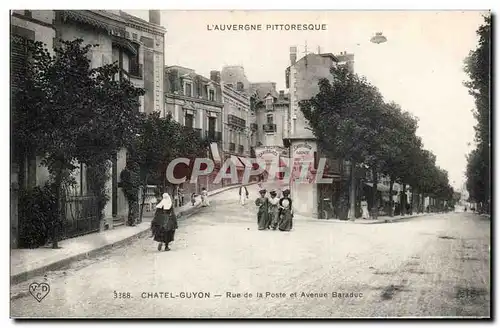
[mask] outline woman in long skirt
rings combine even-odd
[[[178,227],[177,218],[174,212],[171,196],[167,193],[162,194],[163,200],[156,206],[156,210],[155,215],[151,223],[151,229],[153,234],[154,240],[158,242],[158,249],[160,252],[164,243],[165,245],[165,251],[169,251],[171,249],[167,246],[174,240],[175,231]]]
[[[279,215],[279,198],[277,198],[277,194],[275,190],[270,192],[269,205],[269,219],[270,225],[273,230],[277,230],[276,229],[278,225]]]
[[[239,189],[239,193],[240,203],[243,207],[246,203],[246,199],[248,199],[249,195],[249,193],[246,187],[247,186],[241,186]]]
[[[208,197],[208,190],[207,192],[206,188],[202,188],[201,196],[202,202],[201,201],[201,206],[204,207],[210,206],[210,203]]]
[[[281,198],[279,202],[280,212],[280,217],[278,227],[280,231],[290,231],[293,226],[293,213],[292,200],[289,196],[291,192],[287,189],[283,191],[283,198]]]
[[[259,230],[266,230],[268,227],[268,198],[264,195],[266,195],[266,190],[264,190],[266,189],[260,190],[260,197],[255,200],[255,205],[259,207],[257,215],[258,227]]]
[[[370,216],[368,208],[368,203],[365,197],[364,199],[364,196],[361,202],[362,215],[362,219],[369,219],[370,217]]]

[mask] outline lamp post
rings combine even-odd
[[[370,42],[377,44],[379,44],[387,42],[387,38],[384,36],[382,32],[377,32],[370,40]]]

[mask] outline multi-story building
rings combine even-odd
[[[252,94],[255,100],[255,124],[254,128],[257,132],[257,144],[259,149],[263,147],[275,149],[279,154],[286,155],[287,151],[283,143],[284,134],[286,130],[289,104],[289,97],[281,89],[278,94],[276,87],[276,83],[272,82],[265,82],[263,83],[252,83],[251,88]]]
[[[55,16],[55,12],[51,10],[13,10],[11,13],[10,30],[10,40],[11,50],[10,57],[11,79],[11,90],[14,90],[17,86],[19,75],[22,74],[22,66],[28,57],[27,47],[26,46],[28,41],[39,41],[45,44],[49,52],[53,54],[53,43],[56,33],[54,24]],[[17,247],[19,233],[18,226],[18,217],[17,192],[19,188],[31,188],[44,183],[48,178],[49,174],[45,167],[40,168],[41,158],[33,154],[24,158],[16,158],[15,154],[16,150],[11,147],[11,204],[10,208],[11,212],[11,247]]]
[[[309,99],[316,95],[319,91],[318,83],[320,79],[325,78],[331,81],[333,77],[330,71],[331,67],[343,63],[353,67],[353,55],[344,53],[336,56],[330,53],[318,54],[310,53],[297,61],[297,47],[290,47],[290,65],[286,70],[286,84],[289,89],[290,102],[287,127],[284,138],[286,145],[290,147],[290,162],[295,163],[309,163],[310,171],[309,177],[314,178],[317,159],[322,156],[318,152],[317,143],[310,127],[299,107],[299,101]],[[312,179],[309,183],[299,182],[292,180],[290,184],[292,195],[295,199],[300,199],[300,202],[294,202],[294,210],[299,213],[317,216],[321,205],[319,200],[323,199],[323,193],[334,193],[339,190],[334,182],[332,190],[322,191],[322,185],[316,185]],[[329,177],[337,181],[341,180],[341,168],[340,161],[332,161],[327,164]],[[293,171],[300,172],[300,166],[294,164]]]
[[[166,30],[160,25],[160,12],[156,10],[149,11],[149,22],[120,11],[92,10],[17,10],[12,12],[11,23],[12,56],[13,67],[20,56],[26,55],[21,43],[28,39],[42,41],[51,53],[60,40],[70,41],[79,38],[86,44],[97,45],[90,50],[91,66],[95,68],[108,64],[116,63],[121,69],[116,78],[129,79],[134,85],[145,88],[146,94],[140,98],[140,111],[149,113],[163,110],[163,86],[164,38]],[[128,209],[128,205],[119,185],[119,176],[126,164],[126,151],[122,148],[113,162],[107,187],[110,200],[104,209],[105,223],[110,227],[124,222]],[[19,177],[19,181],[28,186],[41,185],[48,179],[47,169],[40,164],[40,158],[34,157],[22,162]],[[85,196],[89,192],[85,165],[81,163],[79,168],[75,173],[76,185],[73,192],[75,196]],[[15,77],[11,79],[15,84]]]
[[[223,111],[222,90],[220,84],[217,82],[197,74],[194,70],[179,66],[167,66],[164,71],[165,87],[165,110],[163,115],[169,114],[179,123],[198,132],[201,137],[210,141],[210,146],[209,153],[217,168],[221,165],[222,161],[221,152],[223,121],[222,109]],[[220,186],[212,183],[216,175],[210,175],[207,179],[200,177],[200,181],[194,185],[186,183],[183,187],[186,191],[195,192],[199,192],[203,186],[209,190]]]

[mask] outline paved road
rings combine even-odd
[[[125,247],[113,250],[96,259],[79,262],[67,270],[51,273],[36,280],[49,282],[52,291],[39,303],[30,296],[11,301],[11,316],[16,317],[159,317],[164,318],[193,317],[364,317],[453,316],[490,316],[490,255],[489,251],[490,221],[469,213],[459,213],[423,217],[397,223],[366,225],[296,220],[292,232],[258,231],[252,203],[242,208],[237,202],[237,191],[213,196],[211,207],[181,223],[171,252],[158,252],[152,239],[144,238]],[[129,293],[130,298],[115,298],[115,292]],[[27,288],[26,283],[13,288]],[[252,298],[246,298],[245,293],[252,293]]]

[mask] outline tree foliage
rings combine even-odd
[[[299,104],[314,133],[318,140],[319,148],[330,158],[341,158],[355,163],[359,166],[371,168],[375,192],[378,172],[390,177],[392,182],[398,182],[404,185],[410,184],[414,190],[431,194],[446,200],[450,189],[446,172],[436,167],[435,156],[422,148],[422,140],[416,135],[418,120],[408,112],[404,112],[399,105],[392,102],[386,103],[377,88],[344,66],[336,66],[331,69],[332,78],[319,80],[319,93],[310,99],[303,101]]]
[[[54,49],[55,54],[51,54],[41,42],[30,42],[27,47],[31,59],[25,63],[24,71],[13,95],[13,135],[15,151],[19,158],[34,152],[40,155],[54,178],[57,198],[61,198],[61,186],[63,174],[77,168],[76,163],[84,163],[89,167],[101,166],[113,159],[125,140],[129,139],[137,133],[138,111],[139,106],[138,97],[144,94],[144,90],[134,87],[129,81],[120,78],[120,69],[115,63],[92,69],[89,51],[95,45],[84,45],[81,39],[70,41],[61,41],[60,46]],[[59,207],[54,216],[58,221],[60,211]],[[57,235],[52,238],[57,242]]]
[[[487,204],[484,209],[489,211],[490,193],[490,156],[491,152],[490,147],[490,116],[491,108],[490,104],[491,76],[491,48],[490,44],[491,36],[491,16],[487,16],[483,25],[481,25],[477,31],[479,38],[478,46],[475,50],[471,51],[469,55],[465,60],[465,64],[464,71],[469,75],[469,81],[464,83],[475,100],[475,110],[473,110],[474,116],[477,121],[475,128],[475,140],[478,147],[468,155],[468,161],[466,173],[467,179],[466,185],[471,198],[476,201]]]
[[[140,176],[141,185],[144,191],[149,182],[159,186],[164,191],[169,184],[166,178],[166,171],[168,166],[171,161],[178,157],[193,158],[197,156],[201,156],[206,157],[206,153],[208,144],[195,130],[184,126],[173,120],[170,114],[165,117],[160,117],[160,113],[156,112],[147,115],[141,115],[138,133],[134,137],[128,146],[131,160],[137,165],[137,172]],[[143,207],[140,211],[140,218],[142,218]],[[143,194],[142,205],[144,202],[145,192]],[[188,169],[184,171],[188,174]]]

